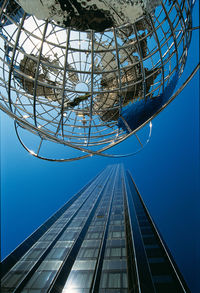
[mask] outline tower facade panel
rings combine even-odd
[[[109,166],[90,182],[55,214],[3,261],[2,266],[3,272],[1,292],[45,293],[50,292],[75,293],[87,293],[91,292],[112,293],[138,292],[147,293],[180,293],[189,291],[180,273],[170,255],[150,216],[129,172],[125,172],[121,165]]]

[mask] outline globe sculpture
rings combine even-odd
[[[123,1],[72,1],[58,1],[0,0],[1,17],[0,34],[0,106],[2,110],[14,118],[17,136],[24,147],[33,155],[43,159],[67,161],[83,158],[96,154],[110,156],[106,151],[137,131],[159,113],[171,100],[178,80],[185,67],[191,36],[192,20],[191,16],[193,4],[191,0]],[[55,152],[51,158],[48,147],[51,143],[62,145],[69,148],[67,157],[59,158]],[[25,143],[27,132],[34,135],[32,142],[36,150],[28,147]]]

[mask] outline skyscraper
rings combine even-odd
[[[139,292],[144,293],[173,293],[190,292],[180,273],[149,214],[133,180],[129,172],[124,170],[121,165],[109,166],[98,175],[41,226],[2,262],[2,292],[45,293],[45,292],[84,293],[94,292],[109,293]]]

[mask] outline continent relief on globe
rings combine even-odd
[[[97,31],[103,31],[108,28],[115,27],[128,23],[133,23],[146,12],[149,12],[160,4],[160,0],[87,0],[33,0],[18,0],[19,3],[26,12],[35,16],[39,19],[50,19],[54,21],[59,25],[66,27],[71,27],[75,29],[84,31],[90,29]]]

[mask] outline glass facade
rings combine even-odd
[[[160,236],[146,208],[129,172],[125,172],[121,165],[109,166],[85,187],[81,191],[50,219],[51,224],[45,222],[42,228],[43,233],[35,232],[37,236],[33,242],[33,237],[29,238],[15,251],[2,262],[3,274],[1,285],[1,292],[44,293],[48,292],[79,293],[100,292],[105,293],[141,292],[146,293],[179,293],[189,291]]]

